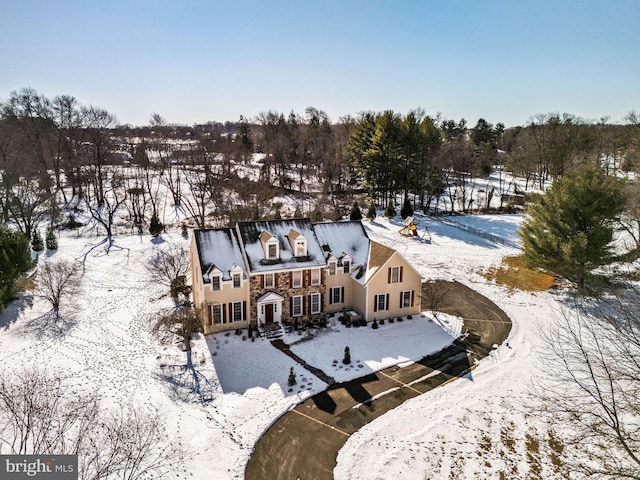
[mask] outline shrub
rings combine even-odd
[[[184,222],[181,226],[181,234],[183,238],[187,238],[188,236],[188,229],[186,224]]]
[[[377,215],[376,209],[374,203],[372,202],[369,207],[366,215],[369,220],[371,221],[375,220],[375,219]]]
[[[396,214],[397,213],[394,206],[393,202],[390,202],[386,208],[384,212],[385,217],[387,217],[389,219],[393,218]]]
[[[44,243],[41,235],[39,229],[35,228],[32,230],[31,243],[32,250],[38,252],[44,250]]]
[[[294,367],[290,367],[290,370],[288,378],[288,386],[291,387],[297,384],[296,376],[295,374]]]
[[[404,219],[412,215],[413,215],[414,212],[410,202],[408,198],[405,198],[403,206],[401,210],[401,217]]]
[[[354,221],[357,220],[361,220],[362,218],[362,214],[359,206],[358,205],[357,201],[354,200],[352,207],[350,211],[350,220]]]
[[[371,326],[372,329],[377,329],[379,328],[377,320],[374,317],[374,320]]]
[[[351,363],[351,361],[350,350],[348,346],[346,346],[344,352],[343,364],[347,365]]]
[[[47,250],[54,250],[58,249],[58,240],[54,230],[52,226],[47,228],[46,239],[46,246]]]
[[[150,220],[149,231],[150,234],[155,238],[159,236],[162,232],[164,227],[162,223],[160,221],[158,215],[154,212]]]

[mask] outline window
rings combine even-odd
[[[334,261],[330,261],[329,264],[329,275],[335,275],[336,273],[336,262]]]
[[[270,274],[265,274],[264,277],[264,288],[274,288],[275,283],[274,282],[274,274],[272,273]]]
[[[303,310],[302,301],[303,297],[301,296],[295,296],[293,297],[292,298],[292,316],[297,317],[297,316],[301,316],[303,314]]]
[[[397,266],[395,267],[390,267],[388,273],[388,283],[398,283],[402,282],[402,266]]]
[[[317,293],[310,295],[310,313],[312,314],[316,314],[321,312],[321,294]]]
[[[221,290],[221,280],[220,276],[216,275],[216,276],[211,277],[211,284],[212,290]]]
[[[402,291],[400,294],[400,308],[408,308],[412,306],[413,306],[413,291]]]
[[[339,304],[344,302],[344,287],[340,286],[341,287],[332,287],[330,290],[330,304]]]
[[[237,301],[239,302],[233,302],[232,319],[233,322],[241,321],[244,320],[243,310],[243,302]]]
[[[317,269],[311,269],[311,285],[315,286],[320,285],[321,281],[321,270],[316,268]]]
[[[302,285],[302,271],[293,271],[292,274],[292,287],[297,288],[301,287]]]
[[[345,274],[349,274],[350,272],[350,260],[343,260],[343,271]]]
[[[374,312],[381,311],[386,311],[388,310],[389,300],[389,295],[387,294],[379,294],[375,296]]]
[[[273,259],[278,258],[278,251],[277,244],[273,243],[272,244],[268,244],[268,257],[269,259]]]
[[[300,256],[305,256],[306,254],[306,249],[305,242],[302,240],[297,240],[295,244],[295,256],[299,257]]]
[[[211,318],[212,324],[222,324],[223,322],[222,309],[222,305],[218,304],[216,305],[211,305]]]
[[[236,273],[232,275],[233,283],[233,288],[240,288],[241,286],[241,275],[242,274]]]

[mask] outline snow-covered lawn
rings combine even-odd
[[[177,345],[162,346],[149,330],[155,317],[172,306],[167,287],[151,280],[145,268],[149,259],[162,244],[152,242],[149,236],[117,235],[116,243],[127,250],[114,249],[107,255],[98,248],[87,257],[79,296],[62,310],[69,324],[64,335],[33,337],[31,327],[47,306],[26,294],[0,315],[0,369],[16,369],[31,363],[64,372],[75,386],[99,391],[108,404],[131,402],[153,405],[161,410],[170,430],[192,455],[186,471],[195,479],[243,479],[246,462],[257,439],[283,412],[326,385],[264,340],[246,341],[232,333],[194,339],[194,363],[211,390],[211,400],[205,404],[193,401],[179,386],[184,355]],[[490,298],[508,313],[515,324],[508,345],[501,345],[473,371],[473,379],[462,379],[414,399],[370,424],[352,436],[339,455],[335,478],[497,478],[500,471],[508,472],[506,478],[528,478],[532,468],[524,453],[527,434],[546,435],[547,426],[525,414],[520,406],[527,403],[526,393],[538,353],[535,329],[543,327],[557,304],[552,294],[514,293],[486,282],[481,272],[518,252],[420,216],[421,232],[428,225],[431,243],[399,235],[400,222],[380,218],[364,225],[371,238],[397,249],[427,278],[457,279]],[[443,317],[445,330],[425,317],[383,325],[377,331],[367,327],[346,329],[336,322],[313,339],[292,345],[292,351],[340,382],[392,364],[415,360],[447,344],[460,328],[457,319]],[[63,232],[59,250],[51,256],[56,260],[79,258],[86,244],[100,239],[73,232]],[[504,235],[515,235],[519,217],[471,216],[477,228],[498,229]],[[298,383],[291,393],[287,386],[289,367],[294,366]],[[353,368],[340,367],[346,345],[350,346]],[[177,232],[163,235],[166,242],[185,242]],[[290,344],[302,338],[296,332],[284,339]],[[542,478],[552,478],[554,473],[545,466]]]

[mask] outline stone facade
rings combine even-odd
[[[263,288],[263,274],[257,274],[251,275],[250,282],[250,309],[249,317],[255,325],[259,317],[258,312],[258,299],[266,293],[273,292],[284,298],[282,309],[282,323],[292,325],[294,324],[296,318],[298,319],[299,323],[308,323],[321,322],[325,320],[326,314],[324,310],[324,305],[326,292],[326,288],[323,282],[319,285],[311,285],[311,277],[310,269],[303,270],[303,287],[292,287],[292,271],[282,272],[274,272],[274,288]],[[299,317],[292,317],[291,306],[291,298],[295,296],[302,296],[304,304],[303,315]],[[310,295],[315,293],[320,293],[320,313],[316,314],[310,314]]]

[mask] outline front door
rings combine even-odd
[[[270,324],[268,323],[273,323],[273,303],[269,303],[264,305],[265,311],[265,323]]]

